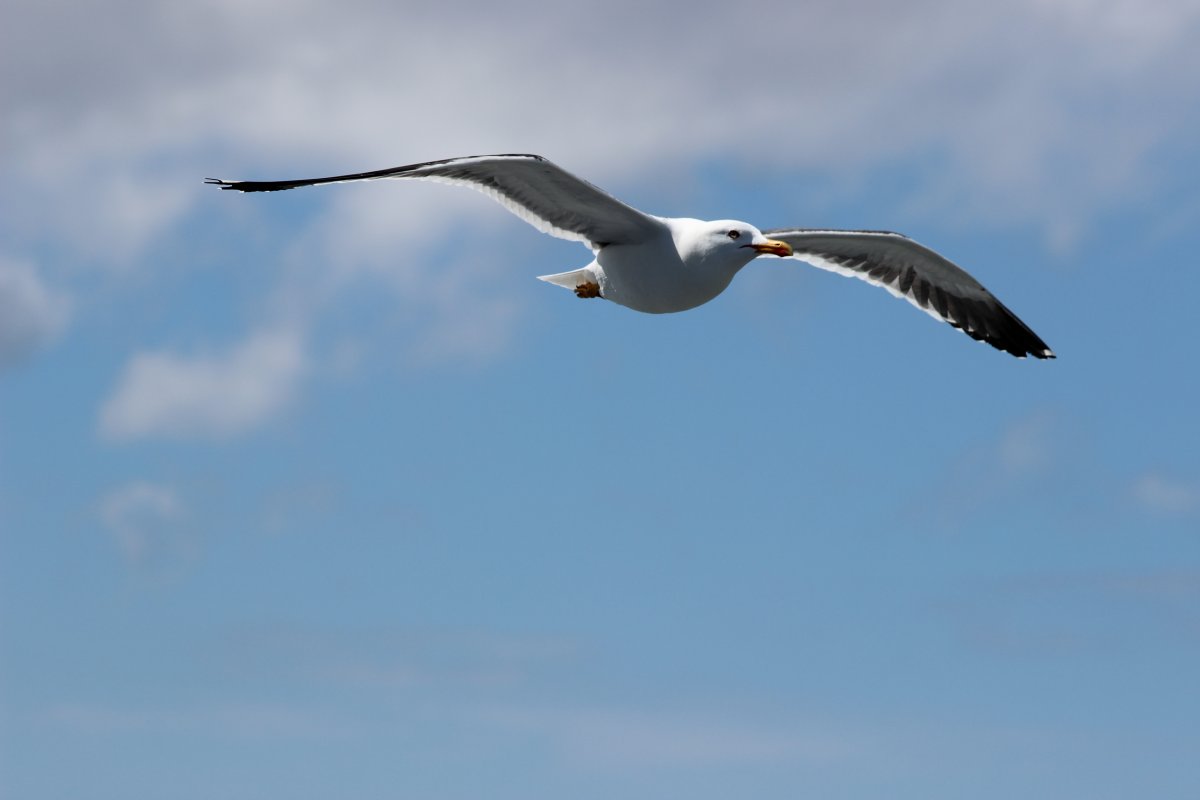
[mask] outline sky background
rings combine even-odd
[[[1192,0],[1065,0],[655,4],[210,0],[193,3],[0,1],[0,796],[7,798],[501,798],[1195,798],[1200,776],[1200,398],[1195,297],[1200,290],[1200,6]],[[932,320],[883,291],[787,260],[755,261],[718,300],[686,314],[657,317],[574,297],[533,277],[586,265],[586,249],[541,235],[476,192],[424,183],[358,183],[259,196],[216,191],[202,178],[305,178],[492,151],[541,153],[649,213],[905,232],[969,269],[1058,352],[1057,362],[1017,361]]]

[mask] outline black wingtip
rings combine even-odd
[[[223,190],[229,190],[238,189],[238,184],[239,182],[213,178],[207,178],[203,181],[207,185],[214,185],[218,186]]]
[[[308,179],[273,181],[232,181],[210,178],[205,180],[205,183],[219,186],[222,190],[234,190],[242,192],[271,192],[322,184],[392,177],[401,177],[407,173],[473,159],[493,158],[527,159],[544,163],[550,163],[541,155],[512,153],[487,156],[467,156],[413,164],[374,171]]]
[[[280,191],[317,183],[332,182],[326,179],[299,181],[276,181],[272,182],[250,181],[233,181],[221,179],[210,178],[205,180],[205,184],[218,186],[223,190],[233,190],[245,193],[254,192]]]

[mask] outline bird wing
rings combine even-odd
[[[541,231],[561,238],[583,242],[596,249],[612,243],[636,243],[661,233],[665,227],[659,219],[628,206],[590,183],[564,170],[541,156],[525,154],[503,154],[446,159],[360,173],[318,178],[276,181],[234,181],[209,178],[206,183],[217,185],[223,189],[245,192],[277,191],[318,184],[384,179],[418,179],[467,186],[490,196],[516,215]]]
[[[829,271],[863,280],[908,301],[930,315],[963,331],[972,337],[1018,357],[1054,358],[1055,354],[1035,333],[967,272],[933,251],[905,236],[893,232],[801,229],[778,229],[763,232],[770,238],[785,241],[793,248],[793,257]]]

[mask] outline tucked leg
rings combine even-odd
[[[602,297],[599,284],[593,281],[588,281],[579,284],[575,287],[574,291],[577,297],[582,298],[598,298]]]

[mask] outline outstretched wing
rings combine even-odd
[[[541,156],[525,154],[503,154],[446,159],[368,172],[318,178],[277,181],[236,181],[209,179],[205,181],[225,189],[246,192],[277,191],[318,184],[384,179],[407,179],[428,180],[467,186],[491,196],[512,212],[541,231],[562,238],[584,242],[595,249],[611,243],[637,243],[661,232],[665,226],[658,219],[630,207],[586,181],[571,174]]]
[[[777,229],[763,232],[768,237],[786,242],[793,247],[793,258],[805,261],[819,268],[856,278],[886,289],[895,296],[903,298],[932,316],[962,330],[970,336],[1018,357],[1054,358],[1055,354],[1036,334],[968,273],[935,252],[900,234],[890,232],[793,229]]]

